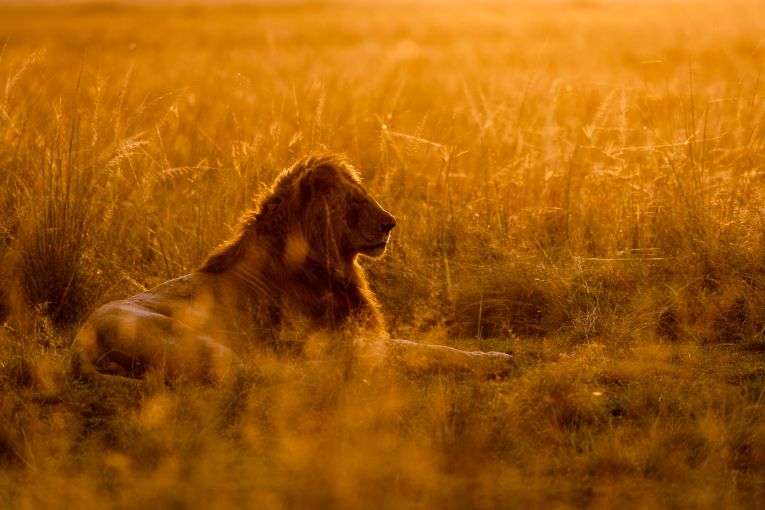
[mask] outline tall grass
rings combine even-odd
[[[111,4],[0,8],[0,187],[0,506],[25,508],[77,506],[416,507],[754,507],[765,498],[765,425],[762,418],[765,311],[765,226],[762,216],[765,114],[761,83],[765,26],[757,1],[730,4],[673,2],[407,6],[363,5],[139,7]],[[364,261],[393,335],[460,347],[514,352],[517,367],[500,379],[482,380],[455,374],[346,373],[336,360],[273,359],[254,362],[247,382],[238,388],[167,386],[160,381],[83,385],[66,378],[67,346],[81,317],[105,301],[127,296],[193,269],[227,233],[243,207],[295,158],[319,147],[345,152],[360,168],[371,191],[398,219],[391,247],[381,261]]]

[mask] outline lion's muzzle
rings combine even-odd
[[[394,217],[390,214],[389,217],[388,221],[382,223],[381,227],[383,232],[387,234],[396,226],[396,222]]]
[[[393,216],[378,205],[379,211],[378,221],[379,229],[378,234],[370,239],[368,237],[368,243],[360,247],[360,252],[368,256],[375,257],[381,256],[384,252],[390,237],[390,232],[396,225],[396,221]]]

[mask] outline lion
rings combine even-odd
[[[134,296],[103,305],[90,315],[78,332],[71,348],[73,370],[77,375],[102,374],[141,379],[148,370],[161,370],[166,378],[222,383],[240,377],[244,359],[254,350],[266,349],[278,353],[286,349],[299,354],[319,331],[335,341],[347,343],[339,349],[353,352],[359,360],[379,359],[416,370],[446,368],[479,371],[495,362],[510,359],[508,354],[460,351],[446,346],[425,345],[388,336],[379,305],[358,262],[359,255],[378,258],[384,253],[397,220],[375,201],[364,186],[357,170],[342,156],[330,152],[306,156],[281,173],[268,192],[243,214],[232,235],[212,252],[197,270]]]

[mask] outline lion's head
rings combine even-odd
[[[235,235],[215,251],[202,267],[204,271],[218,272],[228,267],[240,257],[247,239],[253,239],[252,234],[262,241],[270,242],[272,255],[280,254],[284,262],[293,267],[310,259],[327,267],[339,269],[353,262],[358,253],[376,258],[384,253],[391,231],[397,225],[394,217],[380,206],[363,185],[356,169],[343,157],[331,152],[307,157],[300,160],[280,174],[268,193],[261,197],[256,206],[247,211],[238,226]]]
[[[380,206],[362,184],[356,170],[343,160],[334,157],[318,161],[304,170],[297,184],[299,197],[302,229],[309,244],[321,258],[338,256],[341,260],[350,261],[359,253],[376,258],[384,253],[391,231],[396,225],[394,217]]]

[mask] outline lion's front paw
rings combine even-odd
[[[499,378],[508,375],[516,366],[515,358],[510,354],[500,352],[491,351],[487,352],[474,353],[479,355],[480,366],[479,371],[491,378]]]

